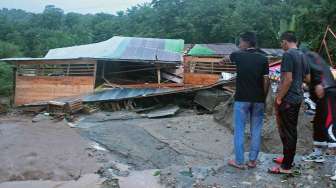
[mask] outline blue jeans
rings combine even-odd
[[[264,103],[240,102],[236,101],[234,104],[234,121],[235,125],[234,130],[234,143],[235,159],[236,163],[240,165],[244,164],[244,140],[245,126],[247,122],[248,118],[250,118],[251,146],[250,144],[249,161],[253,161],[257,159],[259,153],[261,141],[261,136],[263,123],[264,113]]]

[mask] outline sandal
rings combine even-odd
[[[272,161],[277,164],[280,165],[282,164],[284,158],[282,157],[275,157],[277,158],[273,158]],[[292,163],[292,167],[296,166],[295,165],[295,163]]]
[[[281,165],[283,161],[284,158],[282,157],[275,157],[277,158],[273,158],[272,161],[277,164]]]
[[[231,160],[229,160],[228,165],[241,170],[245,170],[246,168],[246,166],[244,165],[239,165],[235,162],[237,161]]]
[[[255,161],[249,161],[247,164],[248,168],[256,168],[257,166],[257,162]]]
[[[292,175],[293,173],[291,170],[287,171],[282,169],[279,167],[272,167],[274,168],[269,168],[268,171],[268,173],[273,174],[281,174]]]

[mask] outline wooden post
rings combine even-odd
[[[11,79],[13,79],[12,84],[12,92],[10,98],[10,106],[12,107],[16,105],[15,103],[16,93],[16,82],[17,74],[17,70],[19,66],[16,62],[15,64],[15,67],[12,67],[12,72],[13,70],[12,74],[13,78]]]
[[[319,53],[321,53],[324,43],[325,40],[327,36],[329,29],[329,24],[327,27],[323,38],[319,49]]]
[[[157,74],[158,84],[161,84],[161,69],[159,66],[157,69]]]
[[[333,62],[330,54],[328,46],[325,40],[324,39],[323,43],[328,57],[329,63],[332,67],[333,66]]]

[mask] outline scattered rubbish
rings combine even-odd
[[[171,116],[175,115],[179,110],[180,108],[178,106],[174,105],[168,105],[168,106],[158,109],[151,111],[145,114],[142,114],[143,117],[152,118],[157,118]]]
[[[223,72],[221,73],[222,79],[223,80],[229,80],[235,77],[236,75],[236,73]]]
[[[161,105],[156,105],[152,106],[144,108],[137,108],[133,110],[134,112],[139,113],[145,112],[149,111],[154,110],[161,107]]]
[[[65,107],[65,113],[70,114],[74,114],[82,110],[83,108],[83,101],[81,99],[77,99],[75,100],[71,100],[73,101],[66,102]]]
[[[184,176],[191,177],[193,177],[193,175],[191,171],[190,170],[188,171],[180,171],[179,173]]]
[[[47,112],[53,114],[63,114],[65,109],[64,109],[65,107],[66,102],[65,104],[65,102],[51,101],[49,101],[47,107]]]
[[[133,101],[131,100],[122,100],[120,101],[104,102],[101,103],[100,106],[102,110],[110,111],[114,112],[112,111],[129,110],[133,110],[135,105]]]
[[[96,112],[99,111],[99,108],[95,106],[84,105],[82,110],[84,114],[91,114]]]
[[[160,172],[162,171],[158,170],[154,172],[153,176],[158,176],[162,173]]]
[[[336,175],[335,175],[329,178],[333,181],[336,181]]]
[[[253,184],[250,182],[243,181],[243,182],[240,183],[244,185],[250,186]]]
[[[95,142],[93,143],[91,143],[90,146],[91,147],[94,149],[96,149],[98,151],[108,151],[106,149],[99,144]]]
[[[36,123],[39,122],[43,121],[48,120],[50,119],[49,115],[43,114],[39,114],[35,116],[32,120],[32,122]]]
[[[21,110],[25,113],[30,113],[37,114],[44,111],[44,109],[45,111],[47,107],[44,105],[41,105],[37,106],[25,106],[18,108]]]
[[[76,100],[71,100],[67,102],[51,101],[48,102],[47,108],[47,112],[53,115],[57,115],[55,116],[69,114],[74,114],[78,112],[83,109],[83,104],[82,100],[78,99],[74,99]]]

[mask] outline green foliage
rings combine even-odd
[[[64,13],[64,11],[52,5],[48,5],[42,13],[31,13],[15,9],[0,9],[0,58],[21,56],[34,57],[43,57],[49,49],[102,41],[117,35],[184,39],[186,43],[218,43],[235,42],[240,33],[248,30],[255,31],[258,37],[258,44],[263,47],[278,48],[279,44],[278,38],[280,33],[287,30],[295,30],[300,39],[313,49],[317,49],[323,36],[326,26],[331,25],[336,30],[336,3],[332,0],[210,0],[152,0],[152,2],[132,7],[125,11],[118,12],[114,15],[101,13],[95,14]],[[8,94],[12,73],[9,65],[0,62],[0,94]],[[330,48],[335,55],[336,51],[336,41],[330,43]]]
[[[12,71],[12,67],[8,64],[0,61],[0,95],[7,96],[8,96],[11,94],[12,88],[12,75],[13,75]],[[6,42],[0,41],[0,59],[6,57],[21,56],[22,54],[19,49],[19,47],[13,44]]]
[[[0,62],[0,96],[9,96],[11,94],[12,90],[12,72],[12,68],[9,64],[2,62]]]
[[[152,2],[132,7],[125,11],[118,12],[114,15],[101,13],[93,14],[64,13],[64,11],[52,5],[48,5],[43,12],[38,14],[30,13],[20,10],[12,10],[4,9],[0,10],[0,40],[9,42],[18,46],[24,56],[41,57],[51,48],[63,47],[68,46],[102,41],[117,35],[183,39],[188,43],[214,43],[235,42],[240,33],[249,30],[257,32],[259,46],[279,48],[278,35],[285,30],[294,30],[298,32],[299,36],[313,48],[317,48],[322,37],[324,29],[328,24],[335,25],[336,19],[336,3],[332,0],[214,0],[152,0]],[[13,56],[9,53],[7,57]]]

